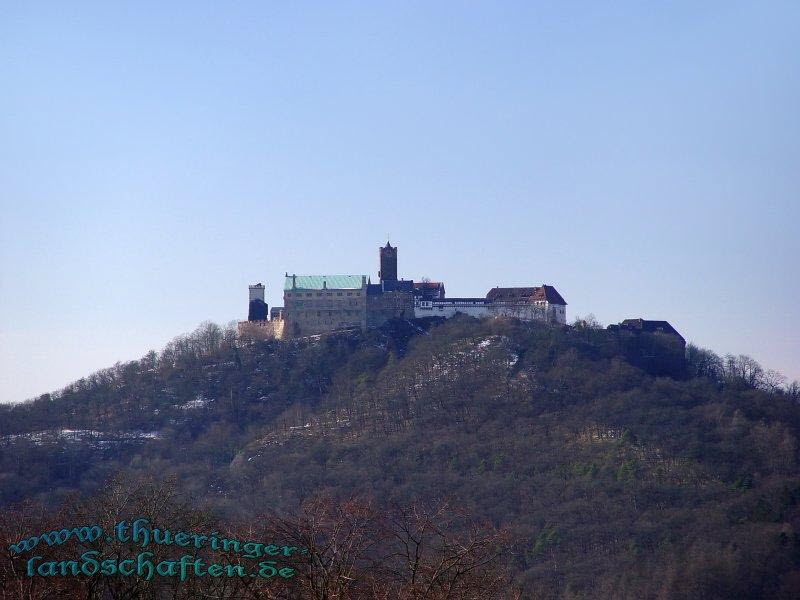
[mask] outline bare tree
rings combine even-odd
[[[800,401],[800,381],[796,380],[786,386],[786,392],[789,398],[795,401]]]
[[[583,317],[577,316],[573,322],[572,326],[578,329],[603,329],[603,325],[597,319],[593,313],[590,313]]]
[[[509,535],[488,525],[475,523],[462,511],[455,510],[447,501],[428,508],[418,504],[386,510],[360,499],[351,499],[340,504],[320,496],[306,502],[299,514],[289,517],[270,515],[265,519],[267,537],[290,540],[294,544],[308,549],[307,561],[299,566],[299,591],[302,598],[324,599],[389,598],[401,600],[488,599],[514,598],[502,558],[509,545]]]
[[[762,388],[769,392],[773,393],[782,389],[787,380],[786,376],[775,370],[769,369],[763,373],[760,384]]]
[[[739,380],[748,386],[753,388],[760,387],[763,382],[763,369],[759,363],[751,357],[746,355],[740,355],[736,356],[729,354],[724,357],[725,378]]]

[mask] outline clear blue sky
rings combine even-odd
[[[591,312],[604,324],[636,316],[669,320],[690,340],[721,353],[746,353],[793,378],[800,378],[800,217],[800,2],[788,2],[142,2],[36,2],[7,0],[0,5],[0,401],[16,401],[55,389],[100,368],[138,357],[208,318],[221,323],[246,316],[247,284],[265,282],[270,305],[279,303],[283,273],[377,273],[377,247],[390,235],[398,246],[401,277],[443,279],[450,295],[482,295],[493,285],[554,284],[568,302],[568,319]]]

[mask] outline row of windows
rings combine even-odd
[[[337,302],[330,300],[322,299],[324,300],[293,300],[289,305],[295,308],[304,307],[335,308],[333,309],[339,309],[343,306],[348,306],[355,307],[359,306],[360,300],[351,298],[345,302],[344,299]]]
[[[313,320],[310,320],[304,323],[302,327],[308,328],[309,326],[334,325],[338,328],[355,327],[359,327],[361,324],[357,321],[339,321],[335,319],[317,319]]]
[[[316,296],[317,297],[329,296],[329,297],[334,295],[339,296],[343,296],[345,295],[349,297],[352,296],[361,297],[361,291],[347,292],[318,292],[314,293],[310,292],[292,292],[286,291],[285,294],[286,297],[308,297],[308,298]]]
[[[324,311],[302,310],[298,310],[295,314],[299,317],[304,316],[309,317],[314,316],[314,312],[319,317],[323,315],[323,313],[327,313],[328,316],[333,316],[334,314],[348,316],[357,316],[363,313],[362,311],[354,310],[330,310]]]

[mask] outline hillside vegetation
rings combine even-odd
[[[34,500],[55,511],[74,491],[91,498],[111,476],[175,478],[181,491],[222,519],[245,520],[270,509],[290,512],[322,495],[342,503],[354,497],[378,507],[447,501],[509,536],[504,559],[520,597],[738,598],[795,597],[800,589],[800,473],[797,468],[800,415],[797,385],[789,386],[745,356],[722,358],[691,345],[686,352],[665,334],[620,335],[586,324],[562,328],[513,320],[456,318],[444,323],[393,322],[383,329],[282,342],[237,340],[234,331],[209,324],[136,361],[100,371],[63,389],[20,405],[0,405],[0,504]]]

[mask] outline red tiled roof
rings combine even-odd
[[[424,281],[414,283],[414,292],[415,296],[425,299],[432,299],[444,297],[445,293],[445,288],[443,282]]]
[[[437,289],[444,284],[441,282],[426,281],[428,282],[414,282],[414,287],[418,289],[426,288],[430,288]]]

